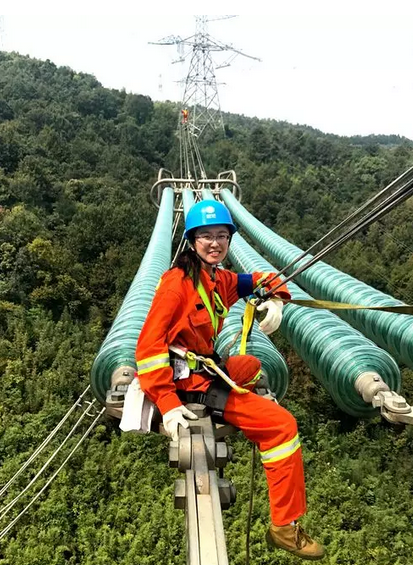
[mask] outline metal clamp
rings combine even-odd
[[[413,409],[407,402],[404,397],[393,391],[380,391],[373,397],[372,404],[373,406],[379,408],[382,416],[391,423],[398,423],[413,424]]]
[[[216,467],[223,467],[230,458],[230,452],[224,442],[216,440],[213,424],[210,417],[206,417],[206,410],[204,406],[195,404],[189,404],[186,406],[200,418],[196,421],[188,421],[189,426],[185,430],[180,426],[178,442],[171,442],[169,456],[171,466],[178,468],[185,473],[185,479],[175,481],[175,508],[184,509],[186,513],[187,546],[188,550],[187,561],[188,565],[228,565],[225,538],[222,519],[222,509],[228,508],[235,500],[235,487],[226,479],[217,477]]]
[[[413,424],[413,409],[402,396],[395,392],[390,390],[389,386],[385,383],[379,374],[374,372],[364,372],[356,380],[355,387],[358,392],[366,403],[371,403],[374,408],[379,408],[382,416],[391,423],[400,423]]]

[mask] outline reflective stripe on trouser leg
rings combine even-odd
[[[284,459],[290,456],[301,447],[300,441],[297,433],[294,438],[284,443],[265,451],[261,452],[260,453],[263,465]]]
[[[304,476],[301,449],[294,441],[297,435],[297,427],[295,419],[287,410],[274,402],[255,394],[241,395],[231,391],[224,413],[225,420],[231,424],[240,428],[248,439],[256,443],[260,453],[266,453],[284,444],[295,445],[286,457],[266,462],[264,466],[269,490],[270,508],[272,522],[278,526],[287,524],[303,515],[306,509]],[[238,362],[242,374],[242,361],[245,356],[230,358],[231,363],[227,363],[231,378],[241,385],[245,385],[245,378],[241,382],[237,378],[237,368]]]
[[[271,519],[273,524],[279,526],[286,525],[302,516],[306,510],[306,503],[304,475],[301,447],[289,457],[280,461],[265,465],[264,469],[266,476],[269,490],[270,508]]]

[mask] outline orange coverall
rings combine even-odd
[[[170,363],[168,346],[173,344],[202,355],[212,355],[214,348],[214,331],[211,318],[204,303],[190,278],[185,276],[181,269],[175,268],[166,272],[162,277],[137,343],[136,352],[137,369],[142,389],[151,401],[155,403],[163,415],[182,403],[177,394],[177,389],[205,392],[212,381],[208,373],[193,373],[187,378],[174,381]],[[306,506],[304,477],[301,450],[295,418],[277,403],[253,393],[240,394],[231,389],[223,416],[227,422],[239,428],[249,440],[257,444],[265,471],[269,489],[270,508],[272,523],[279,526],[288,524],[305,513]],[[216,291],[227,309],[242,297],[251,295],[259,281],[274,273],[256,273],[239,275],[224,269],[217,269],[214,281],[202,268],[200,279],[212,306],[215,310],[213,292]],[[249,355],[230,357],[225,366],[232,380],[243,387],[252,389],[259,378],[261,366],[259,359]],[[285,285],[276,290],[280,297],[289,299],[290,295]],[[222,329],[223,319],[219,318],[218,333]],[[280,281],[275,280],[270,284],[274,286]]]

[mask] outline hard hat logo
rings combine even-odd
[[[203,226],[224,225],[229,229],[231,235],[234,234],[237,229],[233,222],[230,212],[225,205],[218,201],[214,201],[213,204],[209,201],[202,201],[195,204],[189,211],[186,217],[185,224],[185,236],[187,239],[190,232],[195,229]]]

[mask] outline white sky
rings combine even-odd
[[[341,135],[393,133],[413,138],[413,2],[405,0],[349,0],[345,2],[330,0],[301,0],[285,2],[273,0],[265,11],[265,1],[259,4],[260,12],[267,11],[267,15],[241,15],[233,19],[211,22],[208,29],[211,36],[262,59],[261,63],[238,56],[231,66],[217,71],[220,98],[223,111],[310,125],[323,131]],[[162,15],[143,15],[138,9],[137,3],[121,0],[107,10],[104,2],[72,0],[70,7],[80,15],[59,14],[58,3],[36,2],[36,14],[29,14],[34,5],[16,1],[12,3],[3,2],[3,49],[22,53],[95,75],[104,86],[149,95],[155,100],[180,100],[182,93],[177,81],[186,75],[189,59],[184,64],[170,64],[177,56],[176,46],[162,47],[147,44],[170,35],[189,37],[195,32],[195,21],[188,9],[201,12],[206,6],[174,4],[174,15],[165,15],[159,2],[150,5],[153,11],[159,11]],[[227,11],[241,11],[242,3],[226,4]],[[207,7],[219,11],[218,2]],[[224,61],[222,54],[217,63]]]

